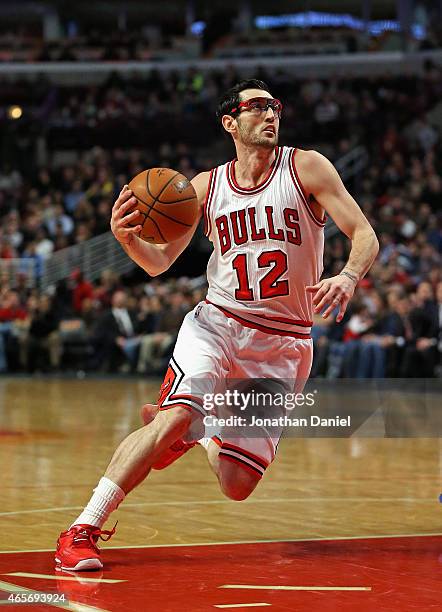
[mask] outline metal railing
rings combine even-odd
[[[0,288],[4,286],[15,288],[23,284],[28,288],[32,288],[36,286],[38,282],[39,270],[39,266],[41,266],[41,262],[34,258],[14,258],[12,259],[0,259]]]
[[[336,160],[334,164],[344,182],[349,180],[354,177],[368,165],[369,159],[368,153],[364,146],[360,145],[355,147],[343,156],[337,160]],[[326,238],[331,238],[339,233],[340,231],[333,220],[329,216],[325,228],[325,234]]]
[[[352,178],[368,165],[369,155],[368,157],[368,152],[364,146],[360,145],[350,150],[350,151],[341,157],[335,162],[335,166],[343,181],[347,181]]]
[[[126,273],[136,265],[126,254],[110,231],[86,241],[61,250],[55,253],[43,263],[41,276],[39,282],[40,288],[44,290],[70,275],[73,270],[79,269],[89,281],[99,278],[105,269],[110,269],[118,274]]]
[[[24,284],[29,288],[38,287],[44,291],[61,280],[69,277],[73,270],[79,269],[88,280],[97,280],[105,269],[110,269],[118,274],[123,274],[135,267],[135,263],[128,257],[111,232],[107,232],[91,239],[56,252],[46,259],[38,258],[26,258],[0,259],[0,286],[9,286],[13,288]]]

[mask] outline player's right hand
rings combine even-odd
[[[112,214],[110,224],[113,234],[120,243],[128,245],[132,241],[133,237],[138,235],[142,229],[141,225],[131,226],[129,225],[139,214],[137,210],[127,214],[130,209],[135,205],[137,201],[135,197],[132,197],[132,192],[125,184],[112,208]]]

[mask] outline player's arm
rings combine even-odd
[[[191,182],[196,192],[199,205],[199,212],[196,220],[192,227],[184,236],[177,240],[166,244],[157,245],[146,242],[138,237],[141,230],[141,226],[130,227],[130,223],[137,217],[137,211],[127,214],[130,209],[136,204],[136,200],[127,186],[124,186],[112,209],[111,230],[126,252],[133,260],[151,276],[157,276],[169,268],[190,243],[201,218],[204,201],[207,191],[210,173],[204,172],[197,175]]]
[[[374,231],[358,205],[346,189],[338,173],[330,161],[316,151],[297,151],[297,170],[306,194],[314,199],[315,205],[323,208],[332,218],[341,231],[351,240],[352,246],[348,261],[339,275],[321,281],[316,285],[306,289],[314,294],[313,301],[315,313],[321,311],[327,307],[323,314],[325,319],[339,303],[340,309],[336,321],[341,321],[358,282],[367,273],[376,257],[379,249],[379,245]]]

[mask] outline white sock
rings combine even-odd
[[[209,437],[204,437],[199,440],[198,439],[198,444],[199,444],[206,449],[207,452],[209,445],[211,441],[211,438]]]
[[[83,524],[92,525],[101,529],[111,513],[116,509],[123,500],[125,496],[124,491],[116,484],[106,477],[102,477],[99,482],[89,502],[83,511],[76,520],[72,523],[71,527],[78,524]]]

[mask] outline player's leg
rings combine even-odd
[[[235,350],[235,383],[240,391],[249,391],[266,392],[276,400],[277,395],[282,399],[285,393],[301,393],[310,372],[312,361],[312,343],[308,340],[304,341],[282,336],[270,337],[256,330],[249,330],[241,332],[242,348]],[[275,459],[277,447],[283,430],[282,425],[273,428],[247,426],[236,430],[231,428],[221,431],[219,436],[215,436],[207,444],[209,463],[217,476],[223,493],[232,499],[239,500],[246,499],[254,490],[268,467]],[[256,405],[251,411],[258,417],[265,416],[272,417],[283,416],[285,410],[279,401],[273,401],[268,412],[266,405],[261,405],[258,413]],[[244,334],[249,334],[248,342],[244,342]],[[246,413],[241,410],[238,414],[244,417]],[[252,415],[248,413],[248,423]],[[246,412],[250,410],[249,405]]]
[[[186,318],[181,329],[161,387],[157,404],[145,404],[141,410],[141,418],[145,424],[157,418],[159,414],[172,408],[177,402],[188,406],[192,411],[193,421],[186,437],[175,442],[159,457],[152,467],[159,470],[168,466],[197,444],[204,435],[204,418],[207,414],[203,399],[206,394],[213,394],[219,382],[225,380],[228,372],[228,347],[226,341],[228,335],[227,320],[218,310],[215,314],[206,312],[211,310],[211,306],[201,302]]]
[[[115,452],[106,471],[105,476],[116,484],[127,494],[144,479],[159,456],[172,444],[186,433],[192,421],[192,417],[188,408],[177,405],[171,410],[167,412],[162,412],[147,426],[133,432],[121,443]]]
[[[259,440],[244,438],[223,438],[222,442],[219,436],[206,440],[201,444],[206,447],[209,464],[217,477],[221,490],[226,497],[236,501],[242,501],[251,495],[262,478],[267,468],[275,457],[276,449],[274,442],[265,437]],[[249,451],[251,447],[254,452]],[[260,451],[260,455],[255,454]]]
[[[209,438],[203,437],[197,442],[206,449],[209,465],[217,477],[222,491],[226,496],[233,500],[240,501],[246,499],[253,491],[262,477],[262,473],[258,473],[251,468],[243,468],[239,462],[222,461],[219,456],[222,444],[219,438]],[[181,441],[177,441],[174,445],[163,454],[157,464],[153,464],[153,469],[162,469],[171,463],[175,461],[194,445],[185,444]],[[145,404],[141,410],[141,417],[144,424],[148,424],[154,420],[160,412],[157,404]],[[264,464],[264,460],[261,460],[259,470]]]
[[[142,406],[140,413],[141,420],[144,425],[147,425],[155,419],[159,411],[159,406],[156,404],[147,403]]]
[[[237,465],[219,459],[220,445],[210,438],[202,438],[197,442],[206,449],[209,465],[217,477],[222,491],[225,495],[231,499],[239,501],[247,498],[253,491],[261,478],[261,475],[255,474]],[[175,461],[189,450],[193,445],[177,441],[170,450],[166,451],[160,458],[157,464],[153,464],[153,469],[162,469]],[[141,410],[141,418],[145,425],[153,421],[159,413],[159,407],[155,404],[145,404]]]
[[[128,493],[142,481],[148,474],[152,465],[161,453],[178,439],[185,434],[191,423],[192,419],[189,408],[176,405],[174,409],[161,414],[153,422],[130,434],[119,446],[113,456],[104,476],[98,484],[88,504],[69,529],[61,534],[57,543],[56,564],[58,568],[77,571],[95,569],[100,569],[102,565],[96,543],[103,534],[109,537],[114,533],[100,530],[111,513],[118,507]]]
[[[262,475],[235,462],[223,460],[223,456],[220,457],[221,446],[211,439],[207,439],[207,453],[209,464],[217,477],[221,490],[225,496],[235,501],[241,501],[249,497],[254,490],[261,479]]]
[[[222,491],[226,496],[233,500],[240,501],[246,499],[253,491],[262,477],[262,475],[243,467],[239,464],[220,460],[219,455],[221,448],[221,443],[218,438],[218,442],[211,438],[202,438],[197,442],[206,449],[209,465],[217,477]],[[153,464],[153,469],[162,469],[180,457],[193,446],[177,441],[169,451],[164,452],[157,465]],[[154,404],[146,404],[142,407],[141,414],[142,419],[145,424],[153,421],[159,413],[159,407]]]
[[[160,455],[160,457],[153,463],[152,468],[156,470],[160,470],[164,469],[173,463],[192,448],[200,441],[185,442],[183,439],[178,439]],[[146,425],[153,421],[161,410],[157,404],[146,404],[142,406],[140,413],[142,423]]]
[[[207,450],[209,464],[217,477],[222,491],[228,498],[239,501],[245,499],[253,492],[268,467],[275,457],[277,446],[282,432],[281,428],[271,435],[266,431],[262,431],[261,435],[255,431],[247,437],[241,437],[238,432],[234,437],[223,435],[223,440],[218,436],[200,438],[197,442]],[[274,379],[271,385],[274,393],[274,384],[296,392],[301,393],[310,372],[312,360],[312,342],[305,341],[299,342],[290,338],[278,337],[272,342],[271,359],[264,359],[263,342],[266,347],[269,343],[269,336],[250,330],[250,340],[245,369],[239,354],[238,377],[248,377],[252,380],[259,377],[265,378],[271,375]],[[155,468],[161,469],[184,454],[192,445],[184,445],[178,440],[176,449],[168,449]],[[155,418],[160,408],[153,404],[146,404],[141,411],[142,419],[146,423]],[[250,359],[250,348],[253,344],[261,357],[255,361]],[[253,372],[248,370],[254,362]],[[277,351],[274,346],[279,343]]]
[[[215,382],[226,375],[224,371],[226,359],[221,348],[225,334],[210,318],[201,313],[202,308],[200,304],[196,309],[186,316],[179,333],[174,353],[160,392],[159,405],[160,411],[149,424],[129,435],[116,450],[104,477],[100,481],[86,507],[68,531],[61,534],[58,543],[56,557],[57,566],[70,570],[97,569],[102,567],[96,542],[104,534],[110,537],[114,532],[102,532],[101,528],[113,510],[117,508],[127,494],[144,479],[161,456],[186,434],[193,424],[199,425],[205,413],[200,393],[206,388],[211,388]],[[195,384],[195,380],[202,380],[202,387]]]

